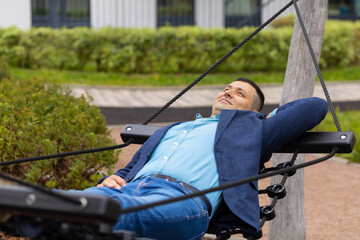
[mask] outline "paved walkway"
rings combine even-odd
[[[79,96],[87,91],[94,99],[93,103],[100,107],[128,108],[149,107],[161,107],[182,90],[182,87],[157,87],[151,88],[129,87],[103,87],[74,85],[70,85],[71,89],[76,96]],[[223,89],[223,86],[196,86],[176,101],[171,107],[175,108],[184,107],[204,107],[211,106],[217,93]],[[328,82],[327,87],[333,102],[360,102],[360,81],[354,81],[350,82]],[[282,90],[282,85],[278,84],[266,84],[260,86],[264,92],[266,100],[265,104],[273,105],[274,104],[279,104]],[[325,98],[323,91],[320,84],[316,84],[314,92],[314,96]]]

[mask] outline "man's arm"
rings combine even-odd
[[[311,129],[322,121],[327,112],[327,104],[324,99],[312,97],[314,98],[306,98],[293,101],[278,108],[275,114],[264,121],[263,143],[262,156],[262,161],[268,160],[272,153],[278,150],[288,143],[296,139],[303,133]]]

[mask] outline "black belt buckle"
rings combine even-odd
[[[177,182],[177,181],[176,179],[166,175],[158,174],[153,174],[155,175],[151,175],[155,178],[160,178],[170,182]]]

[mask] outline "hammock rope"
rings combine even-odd
[[[303,32],[303,34],[305,38],[313,62],[322,87],[325,95],[332,115],[336,126],[337,127],[337,131],[342,132],[341,127],[336,114],[327,88],[320,69],[319,64],[315,56],[313,48],[304,23],[299,9],[297,4],[297,0],[292,0],[295,8],[297,17],[298,17],[299,23]]]

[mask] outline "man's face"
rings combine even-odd
[[[220,113],[222,109],[234,109],[243,110],[256,111],[252,107],[253,101],[256,91],[251,85],[245,82],[239,81],[235,81],[230,84],[221,92],[217,95],[213,104],[212,109],[212,115],[210,116],[214,116],[219,113]]]

